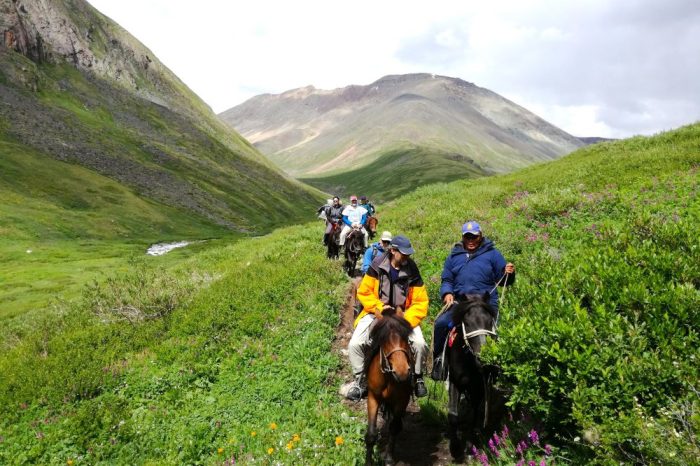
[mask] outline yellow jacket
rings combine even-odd
[[[354,323],[355,327],[359,320],[369,313],[379,315],[385,304],[404,309],[404,318],[414,327],[418,326],[428,312],[429,300],[427,292],[415,262],[409,258],[407,263],[400,268],[396,282],[392,285],[390,281],[390,265],[389,260],[390,256],[388,253],[375,258],[363,278],[357,292],[357,297],[363,306],[363,309],[357,317]]]

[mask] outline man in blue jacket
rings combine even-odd
[[[442,283],[440,293],[445,306],[451,306],[454,302],[469,294],[482,294],[486,292],[491,294],[490,305],[498,312],[498,285],[505,286],[513,284],[515,280],[515,266],[511,263],[507,263],[502,254],[495,248],[494,243],[483,235],[479,224],[474,221],[469,221],[462,226],[462,241],[455,244],[445,262],[442,274]],[[433,357],[433,369],[430,377],[436,380],[444,380],[444,374],[441,357],[449,329],[452,325],[452,308],[448,307],[436,320],[434,324]]]

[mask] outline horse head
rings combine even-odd
[[[465,342],[466,347],[476,356],[480,354],[481,347],[485,344],[486,336],[496,336],[495,327],[497,316],[497,312],[490,306],[490,293],[485,293],[482,295],[468,295],[457,304],[453,313],[453,322],[457,332],[460,332]]]
[[[412,374],[412,358],[408,339],[413,329],[409,323],[392,308],[387,308],[383,313],[381,318],[376,320],[371,330],[370,337],[372,344],[370,354],[374,355],[379,354],[381,371],[385,376],[391,374],[397,383],[409,382]]]

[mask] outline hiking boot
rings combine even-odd
[[[415,396],[419,398],[427,396],[428,392],[423,379],[423,375],[416,374],[415,377],[414,388],[414,392]]]
[[[357,379],[353,381],[348,390],[346,396],[346,398],[352,401],[359,401],[367,395],[367,388],[362,386],[361,381]]]
[[[432,370],[431,373],[431,378],[436,381],[440,381],[444,380],[444,375],[443,368],[442,357],[438,357],[434,359]]]

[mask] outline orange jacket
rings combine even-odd
[[[389,254],[385,254],[375,258],[362,280],[357,292],[357,297],[363,306],[363,309],[357,317],[354,323],[355,327],[360,319],[370,313],[377,315],[380,314],[385,304],[389,304],[395,307],[402,307],[404,311],[404,318],[414,327],[418,326],[428,311],[429,300],[427,292],[415,262],[411,258],[399,271],[398,279],[392,286],[389,276]]]

